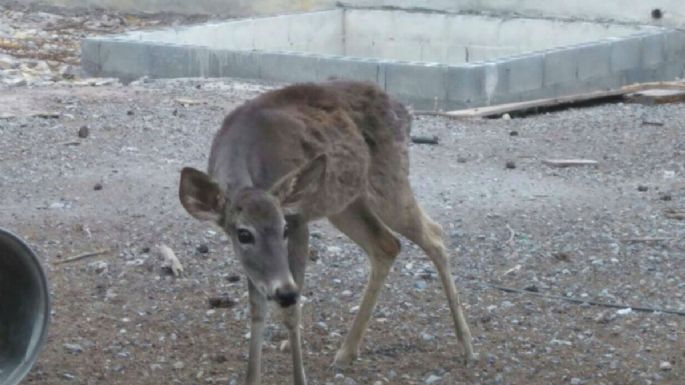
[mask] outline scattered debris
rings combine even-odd
[[[580,304],[586,304],[596,306],[621,309],[615,313],[622,315],[630,313],[626,309],[633,311],[653,313],[667,313],[681,316],[685,316],[685,311],[669,309],[655,308],[643,306],[628,306],[620,304],[609,303],[585,299],[576,298],[568,296],[554,295],[543,294],[526,290],[507,287],[489,283],[484,283],[484,285],[495,289],[510,293],[515,293],[531,295],[549,299],[553,299]]]
[[[436,136],[427,137],[425,136],[411,136],[411,140],[413,143],[420,144],[428,144],[435,145],[439,144],[439,138]]]
[[[542,163],[549,166],[554,167],[562,168],[576,166],[581,166],[598,165],[598,161],[587,159],[543,159]]]
[[[187,98],[177,98],[176,101],[178,103],[185,107],[194,106],[203,104],[204,103],[200,101]]]
[[[178,277],[183,272],[183,268],[172,249],[168,246],[164,244],[160,244],[156,246],[156,250],[163,259],[163,267],[167,267],[170,268],[174,276]]]
[[[208,300],[209,305],[211,309],[218,308],[230,308],[234,307],[237,303],[237,302],[227,296],[220,296],[218,297],[210,297]]]
[[[642,122],[643,125],[664,126],[664,122],[663,121],[651,120],[644,119]]]
[[[664,213],[667,218],[672,219],[681,220],[685,220],[685,209],[681,209],[669,208],[665,210],[664,209]]]
[[[89,252],[73,256],[62,260],[56,261],[53,263],[57,265],[69,263],[85,259],[102,255],[110,252],[112,250],[108,249],[102,249],[97,251]]]

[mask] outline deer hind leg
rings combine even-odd
[[[471,334],[454,280],[452,276],[449,261],[443,239],[443,232],[441,226],[428,217],[417,203],[409,186],[396,190],[407,194],[400,194],[404,201],[400,204],[380,210],[383,214],[382,218],[390,227],[416,244],[426,253],[435,266],[445,291],[453,320],[456,335],[462,347],[466,364],[473,359],[473,350],[471,342]]]
[[[400,244],[398,240],[389,229],[376,215],[363,200],[357,200],[341,213],[328,217],[332,224],[351,239],[363,249],[369,257],[370,265],[370,273],[359,310],[345,339],[335,358],[334,365],[340,367],[348,366],[357,357],[360,344],[376,303],[380,291],[384,283],[395,258],[400,253]]]

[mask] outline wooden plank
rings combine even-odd
[[[651,89],[632,93],[625,95],[626,100],[630,102],[639,103],[649,105],[671,103],[681,102],[685,101],[685,90],[656,88],[658,89]]]
[[[554,98],[541,99],[467,109],[442,112],[443,111],[415,111],[413,115],[433,115],[459,119],[464,118],[490,117],[502,115],[506,113],[532,111],[542,109],[558,108],[591,101],[626,96],[624,95],[651,89],[678,90],[685,91],[685,82],[681,81],[676,81],[672,82],[654,82],[629,85],[616,90],[601,91],[597,91]]]

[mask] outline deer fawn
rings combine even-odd
[[[247,384],[261,384],[261,352],[268,301],[273,300],[280,306],[289,335],[295,385],[306,385],[302,356],[300,330],[301,308],[297,301],[304,284],[305,266],[308,256],[308,222],[325,217],[366,252],[370,261],[370,275],[358,313],[334,361],[336,366],[347,366],[357,357],[361,340],[376,303],[379,292],[400,249],[400,244],[393,232],[399,233],[421,247],[435,265],[447,296],[456,334],[462,346],[465,360],[473,358],[470,332],[451,273],[440,226],[429,218],[418,205],[410,187],[408,150],[411,117],[406,108],[374,85],[360,82],[333,81],[320,84],[300,84],[265,93],[241,106],[228,115],[212,143],[207,174],[192,168],[184,168],[181,173],[179,194],[182,205],[194,218],[217,223],[231,238],[234,250],[248,278],[251,324]]]

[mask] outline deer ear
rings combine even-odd
[[[181,173],[179,192],[180,202],[189,214],[200,220],[218,222],[220,219],[227,201],[223,192],[217,183],[212,180],[210,176],[203,172],[186,166]]]
[[[316,157],[304,165],[292,171],[283,177],[273,185],[270,191],[280,202],[283,208],[290,209],[300,206],[301,200],[309,193],[316,191],[322,185],[324,180],[327,161],[327,155],[321,154]]]

